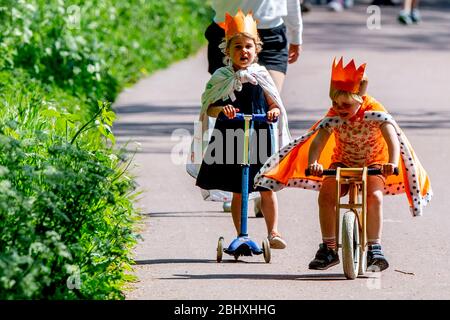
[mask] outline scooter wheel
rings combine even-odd
[[[224,238],[222,237],[220,237],[218,241],[217,250],[216,262],[217,261],[219,264],[222,260],[223,256],[224,242]]]
[[[262,247],[264,259],[266,263],[270,263],[271,257],[271,252],[270,245],[268,239],[264,239],[262,243]]]

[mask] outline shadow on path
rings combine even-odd
[[[202,212],[197,211],[169,212],[161,212],[147,213],[143,213],[140,215],[147,217],[164,217],[162,218],[171,217],[181,217],[204,218],[225,218],[229,219],[230,215],[230,213],[223,212],[222,210],[218,210],[216,211],[200,211]],[[260,219],[259,217],[249,216],[248,215],[248,219]]]
[[[166,105],[142,104],[134,104],[132,105],[123,105],[114,107],[114,111],[120,114],[157,114],[162,115],[167,117],[169,113],[171,117],[175,115],[191,115],[198,116],[200,105],[191,106],[191,105],[174,106]],[[198,117],[194,117],[195,120]],[[200,97],[199,102],[200,104]]]
[[[166,278],[158,278],[164,280],[193,280],[230,279],[228,280],[236,279],[259,280],[269,280],[310,281],[338,281],[347,280],[343,274],[334,273],[332,274],[207,274],[203,275],[181,274],[174,274],[174,277]]]
[[[196,264],[201,263],[199,264],[210,263],[216,263],[216,260],[206,259],[152,259],[148,260],[136,260],[135,263],[137,265],[144,265],[165,264],[185,264],[187,263],[192,264]]]

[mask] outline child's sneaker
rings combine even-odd
[[[402,24],[406,25],[410,25],[414,22],[413,21],[410,14],[407,12],[403,10],[399,12],[398,21]]]
[[[275,249],[285,249],[287,245],[286,241],[282,239],[280,234],[276,232],[272,231],[268,237],[270,248]]]
[[[419,23],[421,21],[421,17],[420,12],[418,9],[413,9],[411,12],[411,13],[410,17],[413,23]]]
[[[380,244],[372,244],[374,245],[369,245],[369,249],[367,253],[367,271],[372,272],[379,272],[384,270],[388,268],[389,264],[384,255],[382,251],[381,246]]]
[[[354,0],[344,0],[344,8],[349,9],[347,8],[352,8],[354,5]]]
[[[329,10],[336,12],[340,12],[343,11],[343,4],[341,2],[342,0],[333,0],[329,2],[328,5]]]
[[[327,247],[327,244],[323,243],[319,245],[319,249],[316,254],[314,260],[312,260],[309,264],[309,269],[316,270],[325,270],[335,265],[339,264],[340,260],[339,259],[338,253],[334,250]]]

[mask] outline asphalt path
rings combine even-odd
[[[450,6],[438,5],[436,1],[422,1],[423,24],[407,27],[397,24],[398,7],[381,7],[381,24],[379,29],[368,28],[367,5],[359,5],[352,9],[338,14],[329,12],[323,7],[314,7],[312,12],[304,15],[304,50],[298,63],[290,66],[282,95],[288,114],[291,133],[295,138],[305,132],[329,107],[328,91],[330,67],[333,56],[355,58],[357,63],[367,62],[369,93],[383,103],[403,129],[431,178],[434,197],[422,216],[413,218],[409,212],[406,196],[385,197],[383,247],[391,267],[382,273],[371,273],[355,280],[345,280],[341,264],[324,271],[312,271],[307,268],[317,249],[321,239],[319,225],[316,192],[296,189],[286,189],[278,193],[280,216],[279,228],[289,245],[285,250],[272,250],[272,262],[266,265],[262,256],[244,257],[237,262],[227,255],[222,263],[215,262],[217,239],[223,235],[227,244],[235,236],[230,214],[222,212],[221,204],[203,201],[194,180],[188,176],[178,156],[179,147],[189,142],[184,135],[191,133],[200,108],[200,96],[209,75],[206,71],[206,52],[204,48],[195,55],[141,81],[121,94],[114,105],[120,117],[113,128],[120,144],[126,144],[131,153],[136,151],[133,170],[142,192],[136,205],[142,211],[141,240],[136,248],[134,271],[138,278],[127,293],[127,299],[403,299],[450,299],[450,213],[449,209],[450,109]],[[250,215],[248,232],[259,243],[266,235],[264,220]]]

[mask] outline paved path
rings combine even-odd
[[[280,229],[289,243],[286,250],[273,251],[272,263],[266,265],[261,256],[243,259],[237,263],[229,259],[220,264],[214,262],[217,238],[222,234],[228,243],[234,235],[230,215],[222,212],[220,204],[203,201],[193,179],[186,174],[182,165],[174,163],[171,153],[180,142],[171,136],[175,129],[191,130],[199,109],[199,98],[207,79],[205,50],[146,79],[121,94],[115,106],[120,118],[113,128],[120,142],[137,141],[141,147],[135,158],[137,180],[143,193],[138,204],[144,215],[142,230],[143,241],[137,246],[135,271],[139,280],[127,294],[128,299],[428,299],[450,299],[450,274],[447,269],[450,264],[450,223],[448,187],[450,175],[447,168],[450,160],[450,13],[449,7],[427,7],[424,0],[423,13],[424,22],[420,26],[406,27],[398,25],[395,19],[398,8],[382,7],[381,30],[369,30],[366,26],[367,15],[365,5],[337,15],[318,7],[304,17],[304,50],[300,62],[290,67],[282,96],[287,107],[292,134],[297,137],[327,110],[329,103],[327,96],[331,60],[335,56],[355,57],[356,62],[368,62],[369,91],[391,111],[404,129],[430,175],[435,195],[423,217],[411,218],[405,196],[385,197],[384,248],[392,267],[381,274],[373,274],[351,281],[344,280],[341,264],[323,272],[312,272],[306,268],[317,248],[320,238],[315,192],[292,189],[279,192]],[[266,234],[263,219],[251,218],[249,222],[251,236],[260,242]],[[131,151],[136,144],[131,142],[128,147]]]

